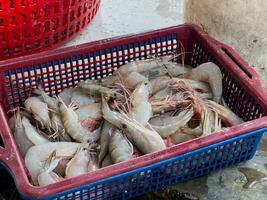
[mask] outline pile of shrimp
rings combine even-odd
[[[130,62],[121,67],[112,75],[100,80],[87,80],[79,82],[75,88],[67,88],[56,96],[50,96],[45,92],[41,80],[36,88],[32,88],[33,95],[26,100],[23,107],[16,109],[14,116],[10,118],[9,123],[18,147],[25,160],[26,166],[30,174],[33,184],[40,186],[45,186],[59,181],[77,176],[117,163],[129,160],[139,156],[163,150],[169,147],[198,137],[202,137],[231,126],[242,123],[241,119],[227,107],[222,98],[222,75],[218,66],[210,62],[202,64],[195,68],[182,64],[173,61],[174,56],[164,56],[140,61]]]

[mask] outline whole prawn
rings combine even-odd
[[[50,132],[51,130],[51,122],[49,114],[49,112],[47,104],[43,102],[40,98],[41,97],[29,97],[25,102],[25,108],[32,113],[34,117],[42,126],[42,127],[46,127]]]
[[[130,98],[131,107],[128,114],[130,118],[134,119],[142,125],[145,126],[150,118],[152,117],[152,109],[151,105],[148,101],[149,97],[149,91],[150,87],[149,82],[143,82],[135,89]]]
[[[59,103],[60,112],[63,124],[65,128],[65,129],[71,137],[75,140],[79,142],[93,142],[98,140],[100,136],[100,133],[101,127],[98,128],[92,131],[91,131],[84,129],[78,119],[78,117],[73,108],[70,104],[70,106],[66,106],[64,102],[61,100]]]
[[[47,143],[39,145],[32,146],[27,152],[25,156],[25,164],[31,176],[32,181],[36,186],[38,183],[38,176],[43,170],[44,165],[43,165],[45,160],[46,161],[52,153],[52,152],[56,151],[58,157],[71,157],[76,153],[78,148],[80,148],[81,144],[80,143],[64,142],[50,142],[52,143]]]
[[[125,114],[122,114],[118,112],[110,110],[110,109],[104,97],[102,97],[102,107],[103,117],[112,124],[117,127],[121,129],[126,131],[126,134],[129,140],[141,151],[145,154],[154,152],[162,150],[166,148],[166,146],[163,140],[157,132],[149,128],[146,128],[136,121],[130,118]]]

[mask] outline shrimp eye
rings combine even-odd
[[[127,128],[127,125],[126,124],[122,124],[122,128],[125,129]]]
[[[148,85],[147,81],[146,83],[145,81],[144,85]]]

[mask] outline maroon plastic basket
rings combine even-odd
[[[165,186],[205,174],[215,170],[247,160],[253,157],[260,139],[267,126],[267,96],[261,85],[260,79],[253,69],[229,47],[216,41],[210,37],[198,27],[194,25],[186,24],[182,25],[135,35],[113,38],[80,45],[74,48],[70,47],[0,62],[0,100],[2,107],[0,107],[0,119],[1,123],[0,132],[4,146],[0,148],[0,160],[10,171],[16,183],[18,189],[24,198],[53,199],[107,199],[130,198]],[[246,122],[204,137],[195,139],[169,148],[165,150],[139,157],[135,159],[117,164],[77,177],[44,187],[36,187],[32,185],[25,169],[24,162],[21,157],[7,123],[7,110],[23,104],[30,88],[34,87],[40,76],[45,86],[45,90],[51,94],[55,94],[68,87],[73,87],[80,81],[86,79],[98,79],[112,74],[118,67],[132,60],[144,59],[153,54],[160,56],[175,52],[180,53],[180,44],[184,46],[186,53],[185,63],[195,67],[201,63],[209,61],[215,62],[221,69],[223,76],[223,95],[228,106]]]
[[[0,60],[24,55],[45,50],[54,47],[58,46],[74,37],[76,35],[93,19],[100,5],[100,0],[18,0],[0,0]]]

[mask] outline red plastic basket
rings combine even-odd
[[[253,69],[229,47],[216,41],[210,37],[197,26],[186,24],[178,26],[140,34],[108,39],[81,45],[74,48],[70,47],[0,62],[0,101],[2,105],[0,109],[0,118],[1,124],[0,131],[4,146],[0,148],[0,160],[12,174],[18,189],[24,198],[51,199],[82,199],[129,198],[152,191],[164,186],[182,181],[205,174],[215,170],[247,160],[253,157],[262,134],[267,128],[267,96],[261,85],[260,79]],[[120,66],[132,60],[144,59],[153,54],[160,56],[175,52],[180,53],[180,43],[188,54],[186,54],[185,62],[195,67],[201,63],[209,61],[215,62],[221,69],[223,76],[223,95],[228,106],[246,122],[205,137],[195,139],[169,148],[165,150],[139,157],[135,159],[110,166],[85,175],[66,180],[46,187],[36,187],[32,185],[25,169],[24,162],[20,155],[8,126],[6,113],[8,109],[21,105],[27,97],[29,89],[35,86],[39,76],[43,79],[45,90],[51,94],[57,93],[68,87],[73,87],[80,81],[86,79],[98,79],[109,75]]]
[[[94,17],[100,5],[100,0],[18,0],[0,0],[0,60],[24,55],[42,51],[54,47],[58,46],[69,40],[80,32]]]

